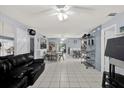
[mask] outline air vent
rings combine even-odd
[[[109,14],[107,15],[109,16],[114,16],[118,13],[111,13]]]

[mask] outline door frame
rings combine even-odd
[[[102,73],[105,69],[105,55],[104,57],[105,49],[106,46],[105,45],[105,41],[106,37],[105,39],[105,34],[108,30],[109,32],[109,29],[114,28],[114,32],[113,30],[114,36],[116,36],[117,30],[117,25],[115,24],[112,25],[110,25],[110,26],[103,29],[102,28],[101,39],[101,71]]]
[[[34,50],[35,46],[35,41],[34,37],[30,37],[30,52],[34,57],[35,48]],[[33,45],[33,46],[32,47],[32,45]]]
[[[64,45],[65,47],[65,53],[67,53],[67,47],[66,43],[61,43],[63,44],[59,44],[59,52],[61,49],[60,50],[61,45]]]

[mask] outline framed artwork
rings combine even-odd
[[[46,39],[42,38],[40,38],[40,49],[46,49],[47,47]]]
[[[56,51],[56,43],[54,42],[49,42],[49,51]]]

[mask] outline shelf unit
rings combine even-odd
[[[95,42],[95,36],[94,35],[86,34],[88,35],[84,34],[83,38],[82,36],[81,44],[82,42],[81,47],[81,63],[83,63],[86,67],[87,70],[89,66],[90,67],[93,67],[95,70],[95,53],[96,49],[95,51],[95,45],[94,40]]]

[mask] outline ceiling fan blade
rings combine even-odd
[[[48,8],[48,9],[41,10],[40,13],[45,13],[49,12],[53,10],[52,8]]]
[[[53,13],[48,16],[56,16],[57,14],[58,13]]]
[[[72,6],[72,8],[79,9],[80,10],[84,10],[93,11],[94,9],[89,7],[81,6]]]
[[[89,7],[79,6],[71,6],[70,10],[73,11],[78,14],[89,14],[94,13],[94,9]]]
[[[54,10],[51,8],[47,8],[49,9],[46,9],[39,11],[39,14],[45,14],[50,13]]]
[[[52,8],[47,8],[49,9],[44,9],[34,13],[32,14],[36,15],[43,15],[51,13],[53,10]]]
[[[71,11],[67,11],[67,12],[64,13],[68,15],[72,15],[76,12]]]

